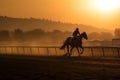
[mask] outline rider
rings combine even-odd
[[[73,37],[72,40],[75,40],[78,35],[79,37],[80,33],[79,28],[76,28],[72,34]]]
[[[79,28],[76,28],[74,32],[72,34],[73,37],[76,37],[80,35],[80,33]]]

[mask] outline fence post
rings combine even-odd
[[[114,48],[112,48],[113,55],[114,57]]]
[[[7,55],[7,46],[3,47],[5,48],[5,52]]]
[[[117,48],[118,56],[119,57],[120,56],[119,53],[119,48]]]
[[[0,53],[2,53],[1,50],[1,46],[0,49]]]
[[[13,53],[13,47],[11,47],[11,53]]]
[[[50,49],[46,48],[47,52],[47,55],[49,55],[49,50]]]
[[[17,46],[16,49],[17,53],[19,53],[19,50]]]
[[[38,54],[40,54],[40,50],[38,46]]]
[[[57,49],[55,47],[55,52],[57,56]]]
[[[104,49],[105,48],[102,48],[103,56],[104,57],[105,56]]]
[[[25,48],[23,46],[23,53],[25,56]]]
[[[38,52],[39,55],[39,48],[37,48]]]
[[[94,56],[92,46],[91,48],[91,52],[92,56]]]
[[[32,47],[30,47],[30,52],[32,55]]]

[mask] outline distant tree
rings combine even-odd
[[[112,40],[113,36],[110,32],[101,32],[101,39],[104,40]]]
[[[35,29],[32,31],[30,32],[35,36],[39,36],[39,37],[44,35],[45,33],[45,31],[41,29]]]
[[[65,37],[68,37],[72,35],[72,32],[68,31],[66,31],[63,33]]]
[[[88,35],[90,41],[91,40],[112,40],[113,36],[110,32],[103,32],[99,33],[97,32],[93,32]]]
[[[24,32],[20,29],[18,28],[14,30],[13,35],[14,39],[19,41],[23,40],[23,38]]]
[[[116,39],[117,38],[120,38],[120,28],[116,28],[114,32],[115,34]]]
[[[56,29],[52,31],[54,32],[52,33],[57,33],[58,34],[63,32],[61,31]]]
[[[29,31],[25,32],[25,36],[26,40],[30,40],[30,41],[43,39],[44,36],[45,38],[45,31],[41,29],[36,29]]]
[[[89,40],[100,40],[100,33],[96,32],[91,32],[93,33],[88,34]]]
[[[63,32],[59,30],[53,30],[53,32],[51,32],[51,35],[52,41],[60,41],[58,40],[62,39],[63,35]]]
[[[3,30],[1,31],[0,32],[0,41],[9,41],[10,39],[10,32],[7,30]]]

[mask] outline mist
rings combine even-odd
[[[96,43],[95,43],[96,41],[98,46],[105,45],[112,45],[112,39],[115,38],[119,38],[120,30],[119,28],[116,28],[116,29],[112,31],[98,28],[89,25],[77,24],[67,23],[51,21],[51,20],[42,19],[28,18],[15,18],[3,16],[1,16],[0,19],[0,37],[0,45],[30,45],[47,46],[55,46],[53,45],[60,46],[62,44],[63,44],[67,37],[72,37],[72,33],[77,26],[81,32],[79,33],[86,32],[88,36],[88,40],[86,41],[83,40],[83,45],[86,46],[92,45],[96,45]]]

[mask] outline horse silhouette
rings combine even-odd
[[[65,49],[63,48],[67,47],[67,53],[63,55],[66,56],[71,56],[72,54],[72,52],[73,48],[77,48],[77,50],[80,57],[80,54],[83,54],[84,49],[82,45],[82,40],[83,38],[87,40],[88,38],[86,32],[84,32],[79,35],[81,36],[73,37],[69,37],[65,40],[64,44],[59,48],[61,49]],[[81,51],[80,53],[79,49],[80,47]]]

